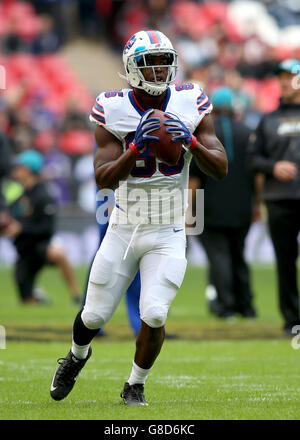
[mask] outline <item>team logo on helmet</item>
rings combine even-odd
[[[124,48],[124,49],[123,53],[126,54],[134,44],[136,40],[136,36],[134,34],[127,42]]]

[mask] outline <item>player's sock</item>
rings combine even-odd
[[[80,359],[84,359],[87,356],[89,347],[92,340],[97,334],[99,331],[99,329],[88,329],[84,324],[81,318],[82,309],[80,310],[75,319],[73,327],[73,335],[72,348],[71,350],[74,355]]]
[[[73,339],[72,344],[71,351],[75,356],[78,359],[85,359],[88,355],[90,344],[84,345],[79,345],[74,342],[74,340]]]
[[[136,365],[134,361],[133,360],[133,365],[130,377],[129,376],[128,382],[130,385],[137,384],[145,384],[146,379],[151,369],[143,369]]]

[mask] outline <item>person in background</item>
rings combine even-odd
[[[66,110],[64,118],[61,125],[61,131],[65,132],[72,130],[88,130],[89,128],[88,122],[85,113],[80,109],[79,102],[78,98],[74,95],[69,98],[66,103]]]
[[[280,310],[284,320],[283,332],[288,336],[293,335],[293,327],[300,324],[299,307],[299,293],[297,282],[298,235],[300,230],[300,176],[299,172],[300,160],[300,84],[299,80],[300,66],[300,61],[293,59],[287,59],[281,62],[276,70],[281,88],[281,98],[278,108],[274,111],[264,115],[256,130],[251,136],[248,151],[248,159],[251,169],[255,172],[264,174],[265,180],[262,193],[262,197],[266,204],[268,215],[269,230],[274,247],[277,265],[277,276]]]
[[[19,34],[18,29],[18,17],[11,17],[8,21],[5,35],[2,37],[0,45],[1,53],[8,56],[13,54],[22,52],[26,52],[28,48],[26,44],[22,39]]]
[[[8,139],[6,135],[0,131],[0,236],[2,232],[8,225],[11,220],[11,218],[8,212],[4,195],[3,194],[3,186],[5,178],[9,176],[11,165],[11,156],[10,147]]]
[[[60,269],[70,291],[73,301],[80,303],[79,289],[72,269],[66,257],[64,250],[50,242],[55,230],[56,207],[52,197],[48,192],[46,186],[40,179],[39,174],[43,166],[43,156],[35,150],[28,150],[17,155],[12,171],[12,175],[24,188],[23,194],[10,205],[10,212],[13,219],[2,231],[2,235],[12,238],[18,254],[18,258],[16,262],[14,275],[22,303],[32,303],[43,302],[45,298],[39,298],[35,284],[36,276],[46,264],[56,265]]]
[[[211,97],[214,108],[213,114],[215,131],[217,136],[225,147],[228,160],[228,175],[221,184],[208,176],[205,176],[192,161],[190,172],[190,188],[194,190],[200,187],[204,187],[204,230],[202,234],[197,236],[204,248],[209,262],[209,284],[206,293],[211,312],[222,318],[232,319],[238,313],[245,318],[253,318],[257,315],[253,305],[253,296],[249,276],[249,269],[244,257],[244,244],[251,222],[253,202],[253,177],[246,165],[246,152],[250,131],[244,124],[235,120],[234,109],[234,93],[232,89],[223,87],[216,90]]]
[[[59,38],[54,29],[54,24],[53,19],[49,14],[44,14],[39,16],[40,22],[40,30],[38,34],[34,40],[32,44],[32,54],[37,55],[49,54],[57,52],[59,48]]]

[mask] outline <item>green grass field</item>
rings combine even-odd
[[[225,322],[209,315],[204,297],[205,273],[203,269],[189,268],[182,287],[171,308],[166,328],[169,333],[177,333],[181,338],[174,340],[166,340],[161,353],[146,383],[146,397],[149,403],[148,407],[129,408],[124,406],[119,396],[122,387],[130,372],[135,346],[134,341],[127,319],[125,306],[122,302],[112,320],[106,327],[107,336],[95,339],[93,343],[93,355],[82,372],[72,393],[64,401],[56,402],[50,398],[49,389],[57,358],[65,356],[70,348],[72,323],[78,308],[71,302],[57,271],[51,267],[42,273],[39,282],[48,292],[52,303],[47,306],[22,306],[18,302],[12,281],[10,269],[1,269],[0,323],[6,330],[6,349],[0,350],[0,420],[71,420],[75,419],[134,420],[281,419],[300,419],[299,351],[292,348],[290,339],[284,339],[281,330],[282,321],[278,311],[274,271],[270,266],[253,267],[252,273],[255,303],[259,316],[256,320],[243,320],[239,318],[234,322]],[[80,282],[84,284],[86,268],[77,271]]]

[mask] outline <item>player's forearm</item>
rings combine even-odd
[[[275,159],[271,158],[267,158],[262,155],[257,154],[259,155],[250,155],[248,156],[249,162],[249,166],[253,171],[263,173],[269,175],[273,175],[273,171],[276,161]]]
[[[127,178],[136,162],[136,155],[130,150],[126,150],[118,159],[111,161],[105,163],[95,164],[95,178],[97,186],[100,189],[108,188],[114,190],[119,186],[120,182]]]
[[[200,169],[206,174],[218,180],[223,180],[227,176],[228,170],[228,163],[225,151],[222,146],[217,146],[212,149],[208,149],[204,146],[197,140],[196,146],[193,148],[192,153],[196,159],[197,164]]]

